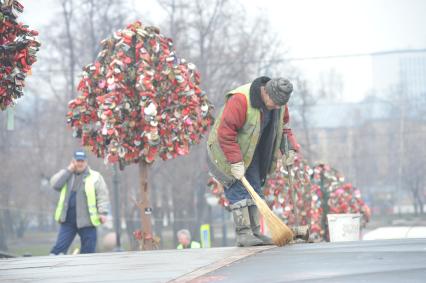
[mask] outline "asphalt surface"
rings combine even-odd
[[[295,245],[284,248],[277,248],[261,252],[254,256],[245,258],[233,264],[204,275],[205,281],[198,277],[200,282],[267,282],[271,283],[276,282],[321,282],[325,283],[340,282],[384,282],[388,283],[395,282],[426,282],[426,239],[405,239],[403,240],[387,240],[329,243]]]
[[[69,256],[49,256],[26,258],[0,259],[0,282],[126,282],[235,282],[307,282],[387,282],[426,282],[426,239],[406,239],[402,240],[382,240],[332,243],[298,244],[278,248],[273,246],[246,248],[235,247],[187,250],[167,250],[143,252],[100,253],[98,254]]]

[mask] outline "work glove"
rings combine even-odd
[[[231,164],[231,173],[234,178],[238,180],[240,180],[244,177],[245,173],[245,170],[243,161],[237,163]]]
[[[292,166],[294,163],[296,156],[296,151],[294,150],[289,150],[288,153],[289,154],[283,155],[282,160],[284,166]]]

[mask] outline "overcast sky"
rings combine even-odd
[[[274,27],[281,32],[283,38],[291,47],[291,52],[297,57],[334,55],[338,54],[372,52],[386,49],[426,47],[426,1],[421,0],[296,0],[273,1],[269,0],[247,0],[243,2],[259,7],[259,2],[268,9]]]
[[[243,0],[249,13],[254,13],[260,9],[264,10],[270,19],[273,30],[277,31],[289,52],[289,57],[299,58],[373,52],[386,50],[412,48],[426,48],[426,1],[422,0],[299,0],[261,0]],[[332,59],[293,61],[293,64],[300,68],[308,79],[314,83],[318,80],[319,75],[332,69],[342,75],[344,86],[343,101],[358,101],[362,99],[371,87],[371,61],[369,57],[359,57],[346,59]],[[20,19],[36,29],[48,22],[53,15],[52,4],[54,0],[21,0],[25,7],[24,15]],[[152,15],[159,12],[154,7],[155,0],[135,0],[136,6],[142,16],[148,12]],[[146,11],[149,6],[152,10]]]

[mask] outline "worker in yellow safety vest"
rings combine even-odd
[[[177,239],[178,237],[179,244],[177,247],[177,249],[188,249],[201,248],[201,247],[200,243],[195,241],[191,241],[191,235],[189,231],[190,230],[184,229],[177,231]]]
[[[61,170],[52,177],[50,181],[52,188],[60,193],[59,199],[55,213],[55,220],[60,224],[60,228],[56,243],[52,249],[50,254],[66,254],[77,233],[81,238],[81,253],[94,253],[96,249],[97,235],[96,227],[106,222],[109,209],[109,199],[107,187],[103,177],[100,173],[89,168],[86,153],[82,150],[78,150],[74,152],[74,157],[67,168]]]

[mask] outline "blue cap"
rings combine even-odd
[[[87,158],[86,153],[82,150],[78,150],[76,151],[75,151],[74,155],[74,159],[77,160],[86,160]]]

